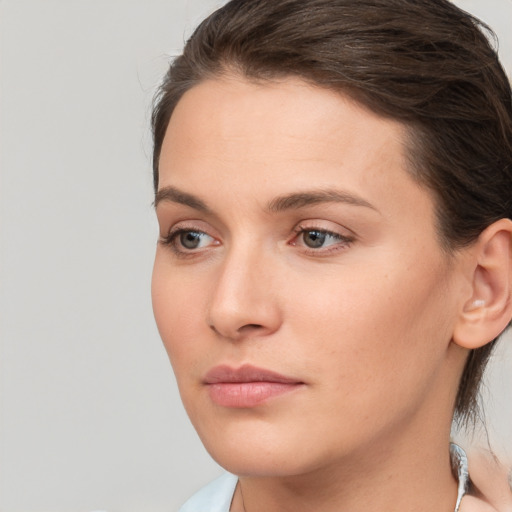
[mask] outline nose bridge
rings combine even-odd
[[[240,240],[229,248],[221,265],[211,296],[208,323],[216,332],[227,338],[240,338],[244,333],[248,332],[261,334],[273,332],[279,325],[279,315],[276,298],[272,291],[271,276],[273,267],[270,263],[271,257],[261,246],[251,241]]]

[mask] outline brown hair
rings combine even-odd
[[[152,119],[154,142],[153,165],[155,191],[158,186],[158,169],[160,152],[166,129],[175,106],[185,92],[201,81],[233,71],[253,80],[269,80],[292,75],[320,86],[347,94],[378,113],[401,121],[409,126],[410,171],[419,182],[431,190],[435,198],[439,234],[442,245],[448,252],[472,243],[488,225],[501,218],[512,218],[512,97],[510,84],[488,39],[493,33],[486,25],[446,0],[271,0],[232,0],[201,23],[188,41],[182,54],[173,61],[156,98]],[[478,410],[476,398],[483,371],[496,340],[470,352],[459,387],[455,410],[458,420],[468,422]]]

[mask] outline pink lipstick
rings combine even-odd
[[[281,375],[274,372],[249,365],[245,365],[237,369],[226,366],[218,366],[213,368],[205,375],[204,382],[208,388],[211,400],[217,405],[235,408],[250,408],[258,405],[270,399],[295,390],[304,384],[299,380]]]

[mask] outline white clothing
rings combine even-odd
[[[210,483],[195,494],[179,509],[179,512],[229,512],[230,507],[238,480],[238,477],[229,473],[226,473]]]

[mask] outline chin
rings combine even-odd
[[[258,446],[230,449],[208,450],[213,459],[222,467],[227,471],[238,476],[255,477],[264,477],[281,478],[299,475],[310,472],[313,468],[308,462],[294,457],[289,453],[262,453]]]
[[[306,432],[296,430],[292,431],[288,428],[267,424],[263,426],[256,424],[252,425],[242,422],[234,422],[220,428],[214,429],[211,424],[205,429],[197,428],[198,433],[206,449],[213,459],[227,471],[239,476],[268,477],[288,477],[306,474],[316,470],[332,457],[332,449],[323,450],[321,443],[303,441],[309,438]]]

